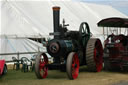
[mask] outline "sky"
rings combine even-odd
[[[128,16],[128,0],[73,0],[76,1],[80,1],[90,3],[102,4],[109,5],[123,13]]]

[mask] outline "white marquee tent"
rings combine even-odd
[[[79,30],[79,26],[81,22],[88,22],[89,25],[92,33],[95,36],[93,37],[98,37],[102,39],[103,35],[102,34],[102,29],[97,27],[97,22],[104,18],[111,17],[127,17],[127,16],[123,14],[109,6],[105,5],[100,5],[87,3],[71,1],[13,1],[7,0],[2,2],[1,3],[1,21],[0,40],[0,54],[6,53],[29,52],[34,52],[43,51],[46,49],[41,45],[43,44],[40,44],[31,40],[27,39],[29,37],[34,37],[38,38],[49,37],[48,34],[53,31],[53,19],[52,7],[55,6],[59,6],[61,7],[60,14],[60,22],[64,18],[69,25],[71,25],[67,28],[70,30]],[[14,55],[0,55],[0,59],[3,59],[10,60],[12,56],[16,56]],[[33,54],[30,54],[26,55],[22,55],[19,57],[24,56],[29,57],[29,59],[32,55]]]

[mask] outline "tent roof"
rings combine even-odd
[[[98,21],[98,26],[105,27],[117,27],[128,28],[128,18],[124,18],[116,17],[111,17],[113,18],[108,18],[104,19],[99,22]]]
[[[97,27],[97,22],[105,18],[112,17],[121,17],[126,18],[126,16],[118,11],[109,6],[105,5],[100,5],[87,3],[70,1],[19,1],[21,2],[15,1],[3,1],[2,4],[1,8],[2,14],[1,12],[2,27],[1,25],[0,35],[7,35],[5,36],[12,35],[16,35],[16,37],[17,37],[36,36],[40,37],[41,36],[49,35],[49,33],[53,32],[53,19],[52,7],[55,6],[59,6],[61,7],[60,14],[60,24],[63,18],[65,18],[66,22],[67,23],[71,26],[68,27],[69,30],[79,30],[79,27],[82,22],[88,22],[91,31],[94,35],[97,34],[102,34],[102,30]]]

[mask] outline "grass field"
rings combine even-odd
[[[8,70],[8,73],[2,77],[0,79],[0,85],[128,85],[128,73],[124,73],[112,72],[104,72],[104,71],[97,73],[87,72],[86,68],[84,67],[83,66],[80,70],[79,77],[75,80],[69,80],[67,76],[66,72],[62,72],[55,70],[49,71],[49,73],[46,79],[37,79],[34,72],[29,72],[25,73],[20,71],[19,69],[19,71],[13,70]],[[120,83],[127,83],[125,84],[118,84]]]

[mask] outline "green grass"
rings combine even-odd
[[[104,72],[104,71],[96,73],[90,72],[89,73],[85,67],[82,67],[80,70],[79,77],[75,80],[69,80],[67,76],[66,72],[62,72],[55,70],[48,71],[48,75],[46,79],[37,79],[34,72],[25,72],[27,73],[21,72],[21,70],[18,71],[14,70],[8,70],[8,73],[0,78],[0,85],[112,85],[113,83],[117,83],[121,81],[128,81],[127,78],[128,80],[128,73],[123,74],[125,73],[111,72]]]
[[[19,70],[20,71],[13,70],[9,70],[8,73],[0,78],[0,85],[50,85],[51,82],[51,85],[52,85],[53,82],[59,82],[57,83],[61,82],[60,83],[64,80],[68,80],[67,76],[65,72],[56,71],[56,70],[49,71],[49,74],[46,79],[37,79],[35,73],[33,72],[25,72],[27,73],[22,72]],[[60,80],[62,81],[59,81]]]

